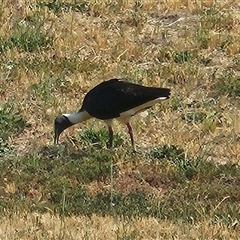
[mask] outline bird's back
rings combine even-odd
[[[98,85],[88,92],[83,101],[83,105],[80,111],[84,110],[88,112],[92,116],[101,119],[110,119],[119,117],[121,113],[129,110],[152,100],[160,98],[165,99],[169,98],[170,94],[170,89],[164,88],[147,87],[140,85],[127,82],[117,79],[112,79],[102,83]]]

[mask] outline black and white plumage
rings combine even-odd
[[[155,104],[170,97],[170,89],[166,88],[148,87],[127,82],[120,79],[112,79],[101,83],[87,93],[83,101],[81,109],[77,113],[71,114],[64,114],[56,118],[54,124],[55,130],[54,143],[58,144],[60,134],[67,128],[77,123],[79,123],[94,117],[102,120],[108,125],[109,139],[107,145],[108,149],[112,147],[113,138],[112,121],[115,118],[122,123],[126,124],[131,140],[133,150],[136,151],[136,148],[133,136],[132,128],[130,124],[130,118],[134,115],[146,109],[151,107]]]

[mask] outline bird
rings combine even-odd
[[[107,143],[107,148],[111,148],[113,141],[113,134],[112,121],[115,119],[126,125],[130,136],[133,151],[136,152],[136,147],[133,135],[133,130],[130,121],[131,117],[142,111],[143,111],[153,106],[153,105],[169,98],[172,91],[168,88],[150,87],[132,83],[123,79],[114,78],[103,82],[91,89],[85,96],[83,100],[82,105],[79,111],[75,113],[64,114],[55,118],[54,125],[54,144],[59,144],[59,136],[63,131],[71,126],[82,122],[94,117],[95,118],[102,120],[107,124],[109,139]]]

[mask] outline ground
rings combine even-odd
[[[0,203],[2,218],[0,225],[0,238],[5,239],[107,239],[173,239],[238,239],[239,201],[240,117],[239,113],[240,73],[240,4],[236,1],[179,1],[175,0],[157,1],[13,1],[1,2],[0,50],[1,88],[0,128],[1,198]],[[79,111],[84,95],[101,81],[116,77],[147,86],[171,87],[171,99],[131,118],[138,152],[132,154],[130,140],[125,127],[114,122],[114,149],[106,149],[107,134],[104,123],[95,119],[68,129],[61,137],[61,146],[53,146],[53,121],[59,114]]]

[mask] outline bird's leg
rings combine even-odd
[[[128,132],[130,136],[131,140],[132,147],[134,152],[136,152],[136,148],[133,136],[133,131],[130,123],[128,123],[130,122],[126,123],[127,129],[128,127]]]
[[[108,126],[109,137],[109,141],[107,143],[107,147],[109,150],[112,146],[113,140],[113,130],[111,126]]]

